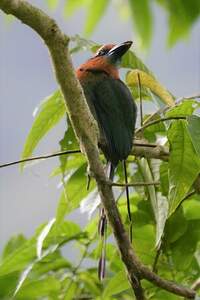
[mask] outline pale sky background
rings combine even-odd
[[[29,28],[18,21],[15,21],[7,27],[1,13],[0,18],[0,163],[19,159],[25,139],[31,126],[33,119],[32,114],[34,109],[40,101],[53,92],[57,86],[53,75],[47,50],[40,38]],[[21,175],[18,166],[0,169],[0,250],[11,235],[22,232],[28,236],[32,235],[39,224],[48,220],[54,216],[57,203],[61,190],[57,189],[58,178],[49,179],[49,172],[58,164],[58,159],[47,160],[26,169]],[[166,49],[166,14],[157,6],[153,8],[156,17],[154,37],[151,49],[147,53],[142,55],[145,62],[158,78],[174,95],[185,96],[200,92],[200,21],[194,26],[190,39],[186,42],[179,42],[172,50]],[[115,43],[132,39],[135,42],[132,23],[119,20],[118,12],[111,4],[109,9],[92,36],[91,39],[100,43]],[[83,11],[77,12],[72,18],[65,20],[60,9],[50,14],[54,17],[65,32],[70,35],[81,34],[85,15]],[[58,142],[62,137],[64,132],[64,123],[60,123],[42,142],[34,154],[50,153],[59,149]],[[75,66],[84,61],[88,55],[87,53],[77,53],[73,59]],[[43,1],[30,1],[49,12]]]

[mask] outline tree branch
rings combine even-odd
[[[146,144],[139,146],[138,145],[133,147],[131,154],[137,157],[141,157],[159,159],[164,161],[168,161],[169,157],[169,151],[164,147],[160,145],[157,145],[153,147],[146,146],[148,145]]]
[[[130,283],[134,291],[137,300],[143,300],[144,296],[140,281],[144,278],[152,282],[158,286],[176,294],[192,299],[195,297],[195,291],[181,286],[163,279],[158,276],[140,263],[133,249],[123,225],[112,193],[112,188],[109,184],[105,184],[107,179],[104,172],[103,166],[99,158],[99,154],[97,145],[98,135],[97,125],[89,110],[81,88],[79,83],[75,76],[68,49],[69,38],[63,34],[53,19],[50,18],[44,13],[27,2],[22,0],[0,0],[0,7],[5,13],[14,15],[24,23],[31,27],[35,31],[39,34],[46,44],[50,53],[56,78],[64,97],[72,124],[76,134],[80,142],[82,150],[86,155],[91,172],[96,180],[101,200],[106,212],[109,222],[111,226],[123,261],[126,267]]]
[[[151,282],[160,287],[172,293],[179,295],[188,299],[195,299],[195,295],[197,293],[193,290],[189,288],[184,287],[175,283],[171,281],[166,280],[160,277],[156,274],[148,269],[146,266],[142,266],[141,268],[142,274],[144,279],[146,279]]]

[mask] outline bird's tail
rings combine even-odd
[[[99,260],[98,269],[98,274],[99,280],[103,280],[104,276],[105,278],[106,262],[106,242],[107,224],[107,220],[104,208],[101,208],[100,212],[100,216],[98,228],[98,232],[101,238],[101,244],[102,242],[101,249],[101,255]],[[114,176],[115,166],[110,162],[108,162],[107,166],[108,170],[107,168],[108,177],[110,181],[113,181]]]
[[[98,230],[99,234],[101,238],[101,244],[102,242],[101,249],[101,255],[99,260],[98,269],[98,276],[100,281],[102,281],[103,280],[105,276],[106,264],[106,242],[107,224],[107,220],[106,215],[103,207],[102,209],[101,207],[100,216]]]
[[[115,166],[110,162],[108,163],[109,169],[109,176],[108,176],[110,181],[113,181],[114,177],[114,174],[116,166]]]
[[[126,162],[124,159],[123,161],[124,175],[126,187],[125,188],[126,191],[127,205],[128,216],[130,224],[129,227],[129,234],[130,240],[132,243],[132,219],[131,215],[130,202],[129,192],[128,181],[127,170],[126,166]]]

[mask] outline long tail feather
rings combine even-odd
[[[129,192],[129,188],[127,184],[128,184],[128,178],[127,173],[126,162],[124,159],[123,162],[124,174],[126,187],[125,190],[126,190],[127,206],[128,216],[130,224],[129,229],[129,234],[130,240],[132,243],[132,219],[131,215],[130,202]]]
[[[107,220],[104,208],[101,208],[100,215],[100,217],[98,227],[98,232],[101,238],[102,242],[101,249],[101,253],[98,265],[98,276],[100,281],[101,281],[105,278],[106,264],[106,242],[107,224]],[[111,164],[109,161],[107,167],[109,168],[108,175],[109,180],[113,181],[114,176],[115,166]]]
[[[88,191],[90,187],[91,178],[89,174],[87,174],[87,181],[86,190]]]
[[[117,168],[111,163],[109,163],[110,167],[110,168],[109,172],[110,170],[109,175],[109,180],[113,181],[114,177],[115,168]]]
[[[103,207],[101,210],[101,214],[99,224],[99,234],[101,238],[102,243],[101,247],[101,253],[98,265],[98,276],[100,281],[101,281],[105,278],[106,264],[106,237],[107,225],[107,221],[105,213]]]

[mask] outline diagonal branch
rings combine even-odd
[[[46,44],[50,53],[55,75],[64,97],[72,124],[76,134],[80,142],[82,151],[85,153],[91,172],[96,180],[100,196],[115,237],[121,256],[123,262],[126,267],[129,281],[134,291],[137,300],[143,300],[144,296],[140,281],[144,278],[152,282],[158,286],[179,295],[193,300],[195,296],[195,291],[181,286],[163,279],[158,276],[140,263],[132,247],[127,234],[122,223],[113,195],[111,186],[106,181],[107,179],[105,175],[101,161],[99,159],[99,154],[97,144],[98,131],[96,123],[89,110],[79,83],[76,79],[68,49],[69,38],[63,34],[53,19],[49,17],[39,9],[36,8],[24,0],[0,0],[0,8],[7,14],[12,14],[39,34]]]

